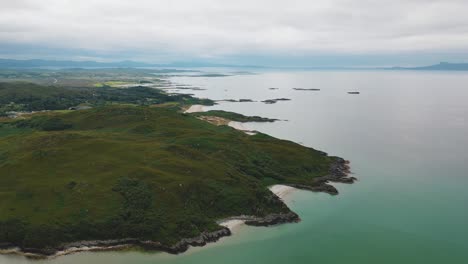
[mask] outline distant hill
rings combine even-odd
[[[248,65],[219,64],[200,61],[185,61],[162,64],[149,63],[126,60],[127,61],[111,62],[83,61],[59,60],[50,60],[34,59],[26,60],[4,59],[0,59],[0,69],[43,68],[51,67],[52,68],[148,68],[152,67],[165,68],[199,68],[203,67],[232,68],[261,68],[297,70],[361,70],[368,69],[372,70],[376,69],[385,70],[430,70],[453,71],[468,71],[468,63],[457,63],[441,62],[438,64],[426,66],[412,67],[400,67],[400,66],[385,68],[371,68],[337,67],[272,67]]]
[[[440,62],[439,64],[426,66],[416,67],[397,67],[387,68],[385,69],[396,70],[431,70],[452,71],[468,71],[468,63],[456,63]]]
[[[198,67],[220,67],[225,68],[236,67],[243,68],[241,67],[257,68],[260,66],[241,65],[219,64],[204,62],[177,62],[165,64],[158,64],[139,62],[133,61],[107,62],[85,61],[56,60],[48,60],[36,59],[24,60],[4,59],[0,59],[0,68],[36,68],[45,67],[68,68],[135,68],[142,67],[140,68],[149,67]]]
[[[0,68],[26,68],[49,67],[62,67],[69,68],[92,67],[156,67],[160,65],[158,65],[132,61],[110,62],[83,61],[47,60],[36,59],[26,60],[0,59]]]

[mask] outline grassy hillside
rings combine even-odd
[[[318,151],[287,141],[279,140],[263,134],[250,136],[226,126],[217,127],[189,115],[180,113],[171,108],[158,107],[113,105],[65,113],[42,113],[29,119],[0,123],[0,243],[7,242],[23,247],[45,248],[55,246],[63,242],[83,240],[133,237],[155,240],[169,245],[185,237],[193,237],[201,232],[219,229],[216,219],[243,214],[262,216],[277,212],[289,212],[288,208],[265,187],[269,183],[292,183],[310,185],[315,177],[327,174],[333,159]]]
[[[73,88],[68,88],[56,86],[43,86],[35,84],[23,82],[0,82],[0,116],[5,115],[10,111],[28,111],[51,110],[62,110],[85,103],[94,106],[116,103],[126,103],[142,105],[147,105],[171,102],[176,102],[182,104],[195,104],[212,105],[213,101],[206,99],[200,99],[185,95],[180,94],[174,95],[169,95],[157,89],[139,86],[123,89],[108,87],[91,88],[87,87]]]

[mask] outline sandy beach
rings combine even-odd
[[[233,220],[227,220],[220,223],[220,225],[226,227],[233,233],[235,233],[244,225],[245,221],[246,220],[235,219],[231,219]]]
[[[255,135],[257,133],[248,130],[241,122],[231,121],[223,118],[215,117],[201,117],[200,119],[207,121],[216,125],[227,125],[235,129],[242,131],[247,134],[251,135]],[[204,112],[204,106],[202,105],[193,105],[188,108],[188,109],[183,112],[186,113],[191,113]]]
[[[230,121],[227,125],[237,130],[242,131],[247,134],[250,135],[255,135],[256,133],[247,129],[242,122],[232,121]]]
[[[241,122],[231,121],[228,123],[228,127],[229,126],[238,130],[244,131],[247,130],[244,125]]]
[[[205,106],[201,105],[193,105],[189,107],[185,112],[186,113],[191,113],[202,112],[204,111],[203,108]]]
[[[287,198],[290,194],[296,190],[297,190],[296,188],[284,185],[274,185],[269,188],[275,195],[276,195],[283,200]]]

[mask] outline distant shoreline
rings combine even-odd
[[[408,67],[394,66],[396,67],[363,66],[303,66],[286,66],[248,65],[222,64],[204,62],[194,63],[189,62],[161,64],[147,63],[135,61],[124,61],[108,62],[86,61],[59,60],[27,59],[23,60],[0,58],[0,69],[17,69],[21,70],[28,69],[75,69],[73,68],[88,69],[128,68],[139,69],[149,69],[156,68],[163,73],[167,71],[183,73],[199,73],[202,71],[193,69],[208,68],[223,68],[269,70],[359,70],[411,70],[463,71],[468,71],[468,63],[461,63],[441,62],[437,64]],[[181,68],[192,68],[192,70],[180,69]]]

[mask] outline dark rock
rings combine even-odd
[[[222,237],[231,235],[231,231],[228,228],[224,227],[218,231],[210,232],[202,232],[199,236],[192,238],[183,239],[178,242],[174,245],[169,247],[159,245],[159,249],[157,244],[155,249],[163,250],[169,253],[176,254],[184,252],[191,246],[203,246],[210,242],[216,242]]]
[[[21,248],[22,252],[35,254],[45,256],[51,256],[55,254],[58,250],[53,248],[43,248],[39,249],[35,248]]]
[[[0,242],[0,249],[6,249],[14,247],[14,245],[10,243],[4,242]]]
[[[265,101],[261,101],[264,102],[266,104],[273,104],[278,102],[275,100],[263,100]]]
[[[271,214],[261,218],[255,218],[248,220],[244,221],[246,225],[257,226],[268,226],[286,223],[299,222],[300,220],[299,216],[296,213],[292,212],[287,212],[289,213]]]
[[[310,89],[306,88],[293,88],[294,90],[301,91],[320,91],[320,89],[314,88],[308,88]]]
[[[350,173],[349,161],[343,159],[338,157],[334,157],[335,161],[331,165],[329,170],[329,174],[325,176],[314,178],[312,185],[290,184],[287,185],[295,188],[307,190],[317,192],[324,192],[333,195],[338,195],[338,190],[333,186],[328,184],[328,182],[335,182],[351,184],[358,180],[354,177],[347,177]]]
[[[164,251],[172,254],[176,254],[184,252],[191,246],[203,246],[210,242],[214,242],[225,236],[230,236],[231,234],[230,230],[223,226],[221,229],[211,232],[202,232],[200,235],[193,238],[185,238],[173,245],[164,245],[156,241],[145,241],[133,238],[110,240],[81,241],[64,244],[55,248],[47,248],[43,249],[31,248],[21,248],[22,253],[29,253],[41,256],[52,256],[58,252],[72,248],[101,247],[95,250],[106,250],[106,248],[133,246],[139,246],[145,249],[150,250]],[[12,248],[11,244],[5,244],[4,248]],[[2,246],[4,244],[0,244],[0,249]]]
[[[268,104],[273,104],[278,102],[279,101],[289,101],[292,99],[284,98],[279,98],[277,99],[270,99],[264,100],[261,102]]]

